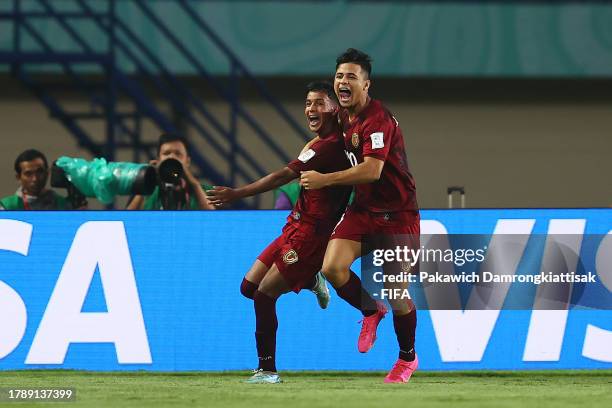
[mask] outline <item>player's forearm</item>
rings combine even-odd
[[[377,166],[371,163],[363,162],[356,166],[342,171],[326,174],[327,181],[326,186],[343,185],[351,185],[371,183],[377,181],[380,177],[380,172]]]
[[[291,181],[297,177],[297,174],[287,167],[282,169],[268,175],[248,185],[235,189],[240,198],[248,197],[269,191],[277,188]]]

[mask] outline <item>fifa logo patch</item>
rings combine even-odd
[[[308,150],[302,153],[298,156],[298,158],[301,162],[305,163],[315,156],[316,152],[312,149],[308,149]]]
[[[372,133],[370,137],[372,142],[372,148],[375,149],[379,149],[384,147],[384,133],[382,132],[374,132],[376,133]]]
[[[290,264],[296,263],[298,260],[298,256],[297,252],[293,249],[291,249],[283,255],[283,261],[284,263],[289,265]]]
[[[357,148],[359,145],[359,135],[357,133],[353,133],[352,136],[351,141],[354,148]]]

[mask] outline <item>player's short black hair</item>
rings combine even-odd
[[[372,68],[371,64],[373,59],[367,54],[359,50],[353,48],[349,48],[337,57],[336,62],[336,71],[340,65],[346,63],[353,63],[359,65],[363,71],[367,72],[367,80],[370,77]]]
[[[21,170],[20,163],[23,162],[30,161],[34,160],[38,158],[42,159],[44,163],[46,170],[48,167],[48,163],[45,155],[41,152],[35,149],[27,149],[18,155],[14,163],[14,168],[17,174],[21,174]]]
[[[168,143],[175,142],[179,142],[183,144],[188,154],[190,149],[189,143],[186,138],[180,135],[172,133],[164,133],[159,137],[157,149],[158,156],[160,152],[162,145]]]
[[[327,81],[314,81],[307,84],[306,88],[306,92],[322,92],[326,93],[330,100],[337,105],[339,105],[339,103],[332,84]]]

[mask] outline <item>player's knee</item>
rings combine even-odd
[[[336,284],[344,279],[342,278],[349,273],[348,267],[346,267],[337,263],[330,263],[328,264],[324,264],[321,271],[325,278],[335,287],[339,286]]]
[[[259,286],[249,281],[245,278],[243,278],[243,279],[240,286],[240,290],[241,294],[247,298],[252,299],[254,299],[254,295],[258,287]]]
[[[328,281],[333,278],[336,274],[337,273],[337,269],[334,265],[326,264],[324,263],[321,269],[321,272],[325,277]]]

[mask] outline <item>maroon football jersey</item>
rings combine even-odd
[[[353,167],[364,161],[364,156],[369,156],[384,161],[384,166],[379,180],[372,183],[355,185],[355,206],[374,212],[389,212],[418,210],[415,182],[407,163],[402,132],[397,121],[387,109],[377,100],[372,99],[362,112],[349,123],[347,110],[341,110],[340,119],[343,129],[345,152]]]
[[[348,169],[350,165],[344,152],[344,144],[338,128],[331,133],[318,140],[299,156],[297,160],[290,162],[287,166],[299,175],[301,171],[315,170],[320,173],[330,173]],[[353,186],[334,186],[321,189],[313,190],[302,189],[294,210],[299,214],[303,214],[321,220],[326,220],[335,224],[345,209]]]

